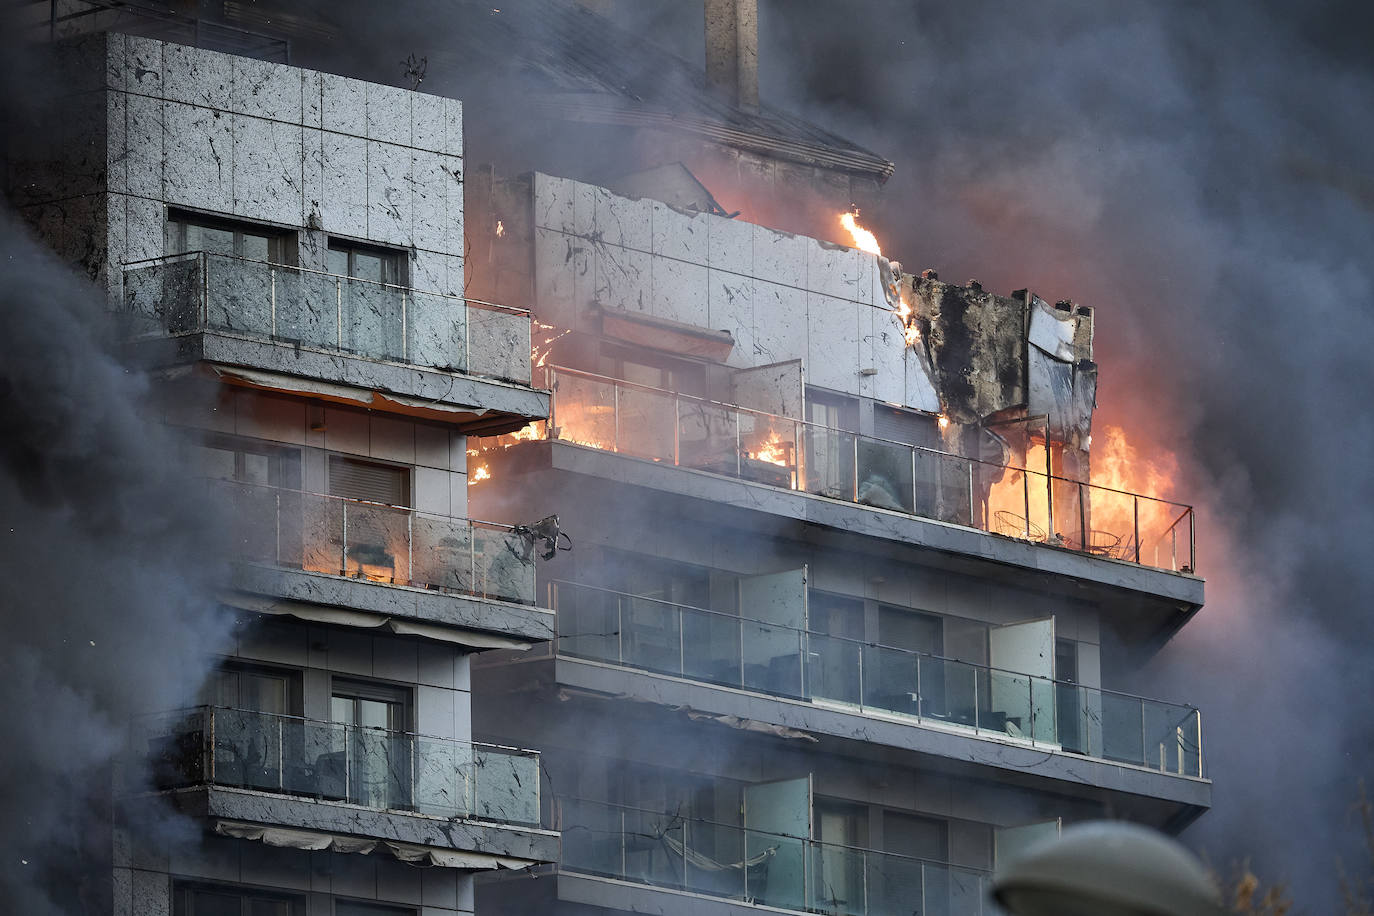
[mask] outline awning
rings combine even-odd
[[[280,599],[239,592],[222,592],[218,599],[225,605],[254,612],[292,617],[303,621],[356,628],[385,630],[400,635],[406,635],[478,649],[528,649],[533,643],[520,639],[459,627],[402,619],[372,612],[338,608],[287,599]]]
[[[319,831],[271,827],[238,821],[218,820],[213,823],[213,832],[218,835],[261,842],[269,846],[314,851],[326,851],[366,855],[379,851],[406,863],[421,867],[440,867],[470,870],[522,869],[536,864],[533,860],[475,852],[437,849],[416,844],[335,834]]]

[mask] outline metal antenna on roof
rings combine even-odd
[[[417,90],[426,75],[427,65],[427,57],[421,57],[417,59],[413,52],[402,64],[404,78],[410,83],[409,88],[413,91]]]

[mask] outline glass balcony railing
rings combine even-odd
[[[973,916],[992,912],[987,901],[988,873],[980,870],[695,819],[672,814],[582,800],[559,798],[563,851],[561,869],[746,902],[797,912],[881,916],[897,913],[919,913],[925,916]]]
[[[212,785],[342,802],[371,808],[535,826],[540,824],[539,757],[536,752],[263,712],[204,706],[136,718],[131,727],[131,751],[149,761],[153,787],[159,789]]]
[[[293,267],[205,252],[195,252],[125,265],[122,308],[134,336],[154,336],[216,331],[296,345],[308,349],[347,354],[528,384],[531,378],[530,318],[529,312],[484,302]]]
[[[1196,569],[1192,507],[1010,466],[1004,466],[811,424],[806,422],[565,369],[549,369],[547,385],[554,393],[550,425],[552,438],[640,458],[905,513],[993,533],[1173,571],[1191,572]]]
[[[558,654],[660,673],[766,694],[845,705],[860,713],[896,714],[923,723],[996,737],[1184,776],[1202,777],[1201,718],[1196,708],[788,627],[784,625],[566,582],[551,583],[551,605],[557,612]]]
[[[231,481],[211,480],[205,482],[228,511],[222,517],[230,527],[231,550],[238,559],[286,568],[331,574],[376,582],[412,586],[527,604],[536,602],[535,567],[524,558],[524,541],[510,526],[450,517],[376,503]]]

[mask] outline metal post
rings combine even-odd
[[[1030,538],[1030,521],[1029,498],[1029,476],[1031,472],[1027,469],[1022,470],[1023,484],[1023,501],[1024,515],[1023,535],[1028,541]]]
[[[342,351],[342,278],[335,277],[336,293],[336,348]]]
[[[278,787],[279,791],[284,790],[284,783],[285,765],[283,736],[284,728],[284,721],[282,717],[276,716],[278,737],[277,760],[277,765],[279,786]]]
[[[675,466],[679,466],[681,462],[680,447],[680,399],[675,393],[673,399],[674,415],[673,438],[673,462]]]
[[[618,453],[620,452],[619,434],[620,430],[619,396],[620,392],[620,387],[616,382],[612,382],[613,405],[613,450]]]
[[[1046,535],[1047,539],[1053,539],[1055,534],[1054,515],[1054,481],[1049,438],[1048,417],[1046,423],[1045,443],[1046,475],[1047,519],[1047,530]]]
[[[1083,552],[1088,552],[1089,548],[1089,534],[1086,521],[1086,506],[1083,485],[1081,482],[1077,484],[1080,522],[1080,529],[1079,550]]]
[[[618,655],[618,662],[623,665],[624,663],[624,625],[623,602],[623,596],[617,594],[616,598],[617,610],[617,633]]]
[[[270,332],[273,339],[277,338],[277,313],[276,290],[276,271],[275,266],[269,265],[270,289],[270,313],[271,317]]]
[[[625,813],[622,809],[619,813],[620,827],[620,857],[621,861],[620,876],[623,877],[627,876],[626,847],[625,839],[626,833]]]
[[[1142,755],[1141,766],[1148,766],[1148,761],[1145,757],[1148,744],[1145,729],[1145,720],[1143,706],[1144,700],[1139,698],[1138,703],[1140,714],[1140,728],[1142,739]]]
[[[851,434],[852,450],[852,491],[851,502],[858,502],[859,474],[858,451],[857,447],[858,443],[858,434]]]
[[[920,515],[917,500],[917,451],[913,446],[910,450],[911,464],[911,511],[913,515]]]
[[[918,718],[923,717],[923,702],[922,689],[921,666],[921,656],[918,652],[915,656],[916,688],[915,690],[916,714]]]
[[[859,698],[858,698],[860,710],[864,710],[866,693],[865,689],[864,680],[863,643],[857,643],[856,647],[858,666]]]
[[[969,523],[970,527],[981,528],[986,531],[986,526],[979,526],[975,516],[974,503],[974,484],[973,461],[965,459],[967,461],[968,495]]]
[[[1197,754],[1197,771],[1194,775],[1201,779],[1204,775],[1203,764],[1203,752],[1201,718],[1200,710],[1194,710],[1194,716],[1197,724],[1195,730]]]
[[[405,581],[413,585],[415,581],[413,564],[414,548],[414,513],[409,511],[406,513],[407,529],[407,565]]]
[[[685,634],[684,630],[685,616],[681,608],[677,608],[676,611],[678,619],[679,641],[679,673],[685,676]]]
[[[1188,512],[1189,526],[1189,539],[1190,543],[1189,547],[1190,551],[1191,569],[1195,574],[1198,568],[1196,561],[1195,526],[1195,518],[1193,508],[1189,508]]]
[[[740,432],[740,416],[738,411],[733,412],[735,432],[736,477],[742,477],[742,465],[743,457],[741,449]]]
[[[1135,562],[1140,565],[1140,545],[1139,512],[1139,497],[1133,495],[1134,543]]]
[[[464,372],[470,371],[471,357],[471,337],[470,333],[471,317],[471,311],[465,298],[463,301],[463,351],[460,355],[462,360],[461,367]]]
[[[347,500],[341,500],[340,503],[342,507],[341,517],[342,517],[342,559],[341,575],[348,576],[348,557],[349,553],[348,546],[348,504]]]
[[[409,362],[408,333],[408,312],[409,290],[402,287],[402,312],[401,316],[402,322],[402,362]]]
[[[979,710],[978,681],[977,672],[979,669],[975,666],[970,666],[974,676],[973,680],[974,716],[974,724],[975,734],[979,729],[979,723],[980,719]]]
[[[201,308],[201,317],[198,330],[206,330],[209,325],[208,317],[209,281],[209,263],[208,256],[204,251],[197,256],[201,263],[201,281],[202,285]]]

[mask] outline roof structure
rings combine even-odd
[[[488,4],[468,4],[464,26],[445,62],[480,77],[459,88],[464,101],[494,101],[509,103],[512,87],[523,90],[532,115],[552,119],[697,133],[713,142],[800,163],[859,174],[884,182],[893,173],[894,163],[804,119],[765,104],[756,111],[745,110],[707,88],[704,68],[663,50],[583,5],[556,0],[519,0],[495,10]]]

